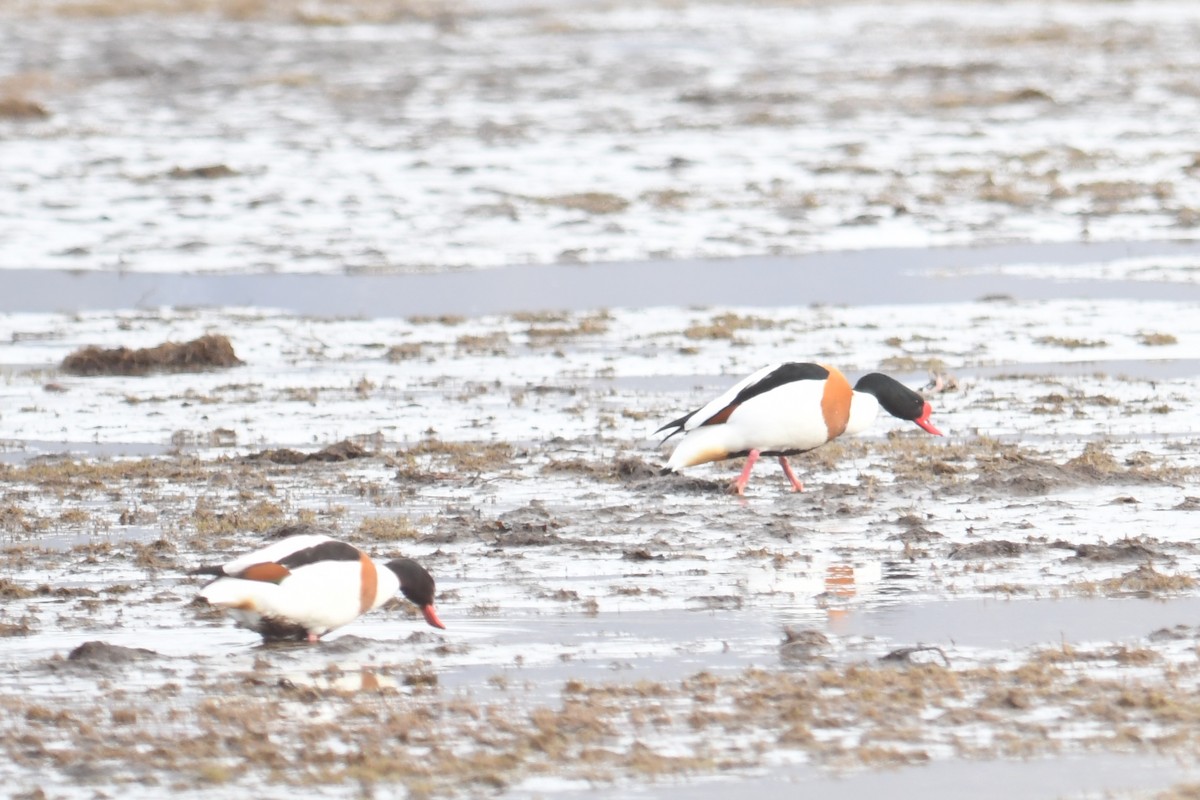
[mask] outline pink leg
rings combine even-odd
[[[785,456],[779,456],[779,462],[787,478],[788,478],[796,492],[804,492],[803,485],[798,479],[791,468],[790,464]]]
[[[750,474],[753,466],[760,456],[760,451],[756,450],[751,450],[748,455],[744,469],[732,485],[731,490],[738,495],[744,495],[744,490],[749,480]]]
[[[307,641],[310,643],[314,643],[318,642],[319,638],[316,634],[310,632],[307,636]]]

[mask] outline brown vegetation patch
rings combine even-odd
[[[12,532],[19,532],[30,533],[48,529],[51,525],[51,520],[34,512],[22,508],[14,504],[0,508],[0,530]]]
[[[473,355],[488,355],[497,356],[504,355],[509,351],[510,341],[508,335],[502,331],[494,331],[486,334],[464,334],[456,339],[456,346],[460,352]]]
[[[707,323],[698,322],[691,325],[682,332],[685,337],[694,340],[734,340],[739,331],[751,329],[774,329],[778,324],[772,319],[750,315],[741,315],[731,312],[727,312],[716,315]]]
[[[1071,588],[1084,595],[1094,595],[1150,597],[1175,594],[1193,589],[1197,586],[1197,580],[1186,574],[1167,574],[1158,572],[1150,563],[1145,563],[1133,570],[1117,577],[1096,581],[1082,581],[1071,584]]]
[[[688,201],[693,198],[694,194],[676,189],[665,189],[663,190],[651,190],[643,192],[639,197],[640,200],[658,209],[670,209],[681,210],[686,208]]]
[[[1036,337],[1034,343],[1050,346],[1059,347],[1069,349],[1094,348],[1108,347],[1108,343],[1104,340],[1091,340],[1051,335]]]
[[[1158,572],[1149,564],[1144,564],[1131,571],[1118,577],[1099,582],[1098,587],[1102,592],[1112,595],[1130,594],[1141,595],[1171,594],[1194,588],[1197,584],[1196,579],[1188,575],[1180,574],[1170,575]]]
[[[177,180],[187,180],[198,179],[209,180],[237,176],[239,172],[224,164],[210,164],[191,168],[175,167],[166,173],[166,177]]]
[[[571,210],[583,211],[592,214],[603,215],[619,213],[624,211],[630,206],[630,201],[617,195],[603,192],[584,192],[533,198],[529,198],[542,205],[555,206]]]
[[[1068,403],[1083,405],[1094,405],[1104,407],[1111,407],[1119,405],[1120,401],[1115,398],[1105,395],[1095,395],[1089,396],[1082,393],[1071,393],[1067,395],[1057,392],[1053,392],[1036,398],[1034,402],[1055,407],[1056,411],[1061,412],[1061,406]],[[1039,410],[1034,408],[1035,414]]]
[[[69,354],[60,366],[64,371],[78,375],[143,375],[155,372],[195,372],[236,366],[243,363],[236,355],[228,338],[219,334],[209,334],[185,343],[168,342],[151,348],[131,349],[124,347],[105,349],[95,346],[90,346]]]
[[[95,489],[102,490],[124,483],[147,487],[157,481],[167,481],[184,484],[208,478],[212,464],[189,456],[176,456],[171,458],[128,460],[79,460],[72,458],[55,456],[36,460],[23,465],[0,465],[0,481],[12,483],[29,483],[42,489],[67,490]],[[0,506],[0,527],[4,524],[5,509]]]
[[[416,539],[421,534],[406,516],[368,516],[363,519],[358,528],[357,535],[371,542],[383,542]]]
[[[1112,181],[1108,180],[1080,183],[1075,189],[1079,192],[1090,194],[1099,211],[1107,211],[1115,209],[1125,203],[1149,196],[1162,200],[1171,197],[1175,191],[1170,183],[1163,181],[1149,184],[1133,180]]]
[[[0,620],[0,638],[11,637],[27,636],[34,632],[33,618],[28,616],[24,616],[14,621],[10,622],[7,618]]]
[[[0,118],[23,120],[39,120],[48,118],[51,114],[42,104],[26,98],[13,96],[0,97]]]
[[[456,472],[471,475],[502,470],[510,466],[516,454],[512,445],[505,442],[482,442],[474,441],[452,442],[431,437],[395,453],[395,461],[398,468],[397,479],[423,483],[449,476],[432,473],[429,467],[430,463],[447,465]]]
[[[222,535],[243,532],[265,533],[278,527],[283,522],[284,512],[278,505],[265,501],[248,505],[240,504],[231,511],[216,512],[207,501],[197,501],[192,520],[197,532],[203,535]]]
[[[1137,334],[1138,342],[1145,346],[1165,346],[1177,344],[1179,340],[1174,335],[1166,333],[1142,331]]]
[[[1122,470],[1112,455],[1100,444],[1093,442],[1087,444],[1080,455],[1068,460],[1065,465],[1070,470],[1083,477],[1094,480],[1105,478]]]
[[[418,342],[407,342],[389,347],[384,356],[387,361],[395,363],[407,360],[419,358],[423,353],[423,345]]]
[[[16,583],[7,578],[0,578],[0,598],[7,600],[20,599],[26,599],[36,595],[37,591],[21,584]]]
[[[593,336],[605,333],[608,329],[611,316],[603,312],[579,318],[574,325],[532,325],[526,332],[531,346],[545,346],[556,345],[585,336]]]

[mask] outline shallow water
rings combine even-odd
[[[1168,380],[1194,377],[1200,373],[1200,359],[1190,358],[1174,359],[1129,359],[1062,361],[1018,365],[980,366],[962,370],[962,375],[976,377],[1035,376],[1104,375],[1135,380]]]
[[[1182,625],[1192,628],[1200,624],[1200,598],[1190,597],[1160,599],[1103,597],[1097,598],[1068,597],[1055,599],[969,599],[940,602],[895,603],[874,609],[857,609],[838,616],[829,626],[838,635],[879,637],[896,643],[946,645],[999,650],[1044,645],[1142,641],[1155,631]]]
[[[889,3],[886,15],[870,4],[614,3],[474,0],[417,9],[355,0],[320,7],[215,0],[202,15],[165,1],[12,0],[0,6],[0,67],[6,93],[38,110],[0,116],[8,167],[0,175],[3,196],[19,199],[0,220],[0,267],[157,271],[353,272],[420,271],[526,263],[615,262],[986,242],[1194,238],[1197,230],[1193,127],[1199,103],[1188,77],[1200,67],[1194,42],[1200,19],[1190,3],[1010,2],[959,7],[920,0]],[[691,303],[688,287],[669,283],[660,289]]]
[[[48,441],[32,439],[16,439],[6,440],[0,439],[0,463],[18,464],[46,456],[62,456],[90,458],[137,457],[150,457],[164,455],[172,450],[172,446],[158,443],[140,442],[120,442]]]
[[[996,295],[1028,300],[1074,297],[1143,300],[1200,300],[1200,285],[1136,281],[1092,280],[1048,281],[988,272],[939,275],[935,270],[1015,263],[1077,264],[1135,257],[1200,255],[1200,243],[1167,241],[1163,242],[1060,243],[820,252],[790,257],[748,257],[725,260],[686,260],[565,266],[512,266],[483,271],[387,275],[189,274],[97,271],[5,270],[0,276],[7,290],[0,294],[0,311],[76,311],[129,308],[251,306],[284,310],[303,315],[380,317],[455,314],[472,316],[518,311],[727,305],[762,306],[829,304],[866,305],[970,301]]]
[[[868,800],[884,797],[894,800],[925,800],[929,798],[969,797],[984,800],[1010,800],[1016,796],[1041,800],[1132,796],[1145,797],[1147,793],[1164,790],[1179,782],[1197,780],[1200,768],[1186,760],[1117,754],[1105,754],[1003,761],[940,761],[930,764],[833,775],[797,768],[780,768],[765,775],[740,777],[734,781],[713,780],[673,786],[668,783],[647,787],[628,786],[621,794],[633,798],[692,798],[712,800],[729,797],[731,792],[745,792],[770,800],[807,796]]]
[[[1126,359],[1061,361],[964,367],[955,371],[957,378],[1001,378],[1041,376],[1050,377],[1103,375],[1134,380],[1168,380],[1190,378],[1200,375],[1200,358],[1179,358],[1175,359]],[[596,379],[595,384],[636,391],[717,391],[730,386],[731,376],[718,374],[698,374],[694,375],[643,375]],[[898,371],[893,370],[889,374],[907,384],[916,385],[929,381],[929,373]]]

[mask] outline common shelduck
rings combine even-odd
[[[323,635],[384,604],[399,589],[405,597],[420,608],[428,625],[444,628],[434,609],[435,582],[430,574],[414,560],[402,558],[383,563],[374,560],[353,545],[318,534],[293,535],[224,564],[197,568],[189,573],[218,576],[201,590],[199,597],[228,611],[240,625],[260,633],[265,640],[306,639],[313,643]]]
[[[814,449],[841,435],[861,432],[872,424],[880,407],[895,417],[911,421],[933,435],[943,435],[930,421],[931,406],[918,394],[887,375],[872,372],[858,380],[853,389],[842,373],[835,368],[812,363],[790,363],[769,365],[752,374],[703,407],[662,426],[655,434],[669,431],[663,442],[680,433],[684,434],[672,454],[663,472],[672,472],[698,464],[745,456],[745,467],[731,488],[738,494],[743,494],[753,466],[760,456],[777,456],[783,471],[796,491],[804,491],[786,457]]]

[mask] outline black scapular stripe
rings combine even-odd
[[[743,388],[734,399],[710,418],[721,417],[722,413],[741,404],[756,396],[788,383],[804,380],[825,380],[829,375],[829,370],[818,364],[807,362],[789,362],[780,366],[754,384]],[[666,424],[654,433],[673,430],[667,439],[680,432],[687,423],[700,409],[695,410]],[[709,424],[706,419],[701,425]]]
[[[788,383],[806,380],[826,380],[829,375],[829,370],[818,364],[807,362],[790,362],[782,365],[752,385],[746,387],[731,401],[730,406],[739,405],[756,396]]]
[[[331,540],[316,545],[293,553],[276,562],[290,570],[309,564],[321,561],[356,561],[360,559],[361,552],[355,547],[344,542]]]

